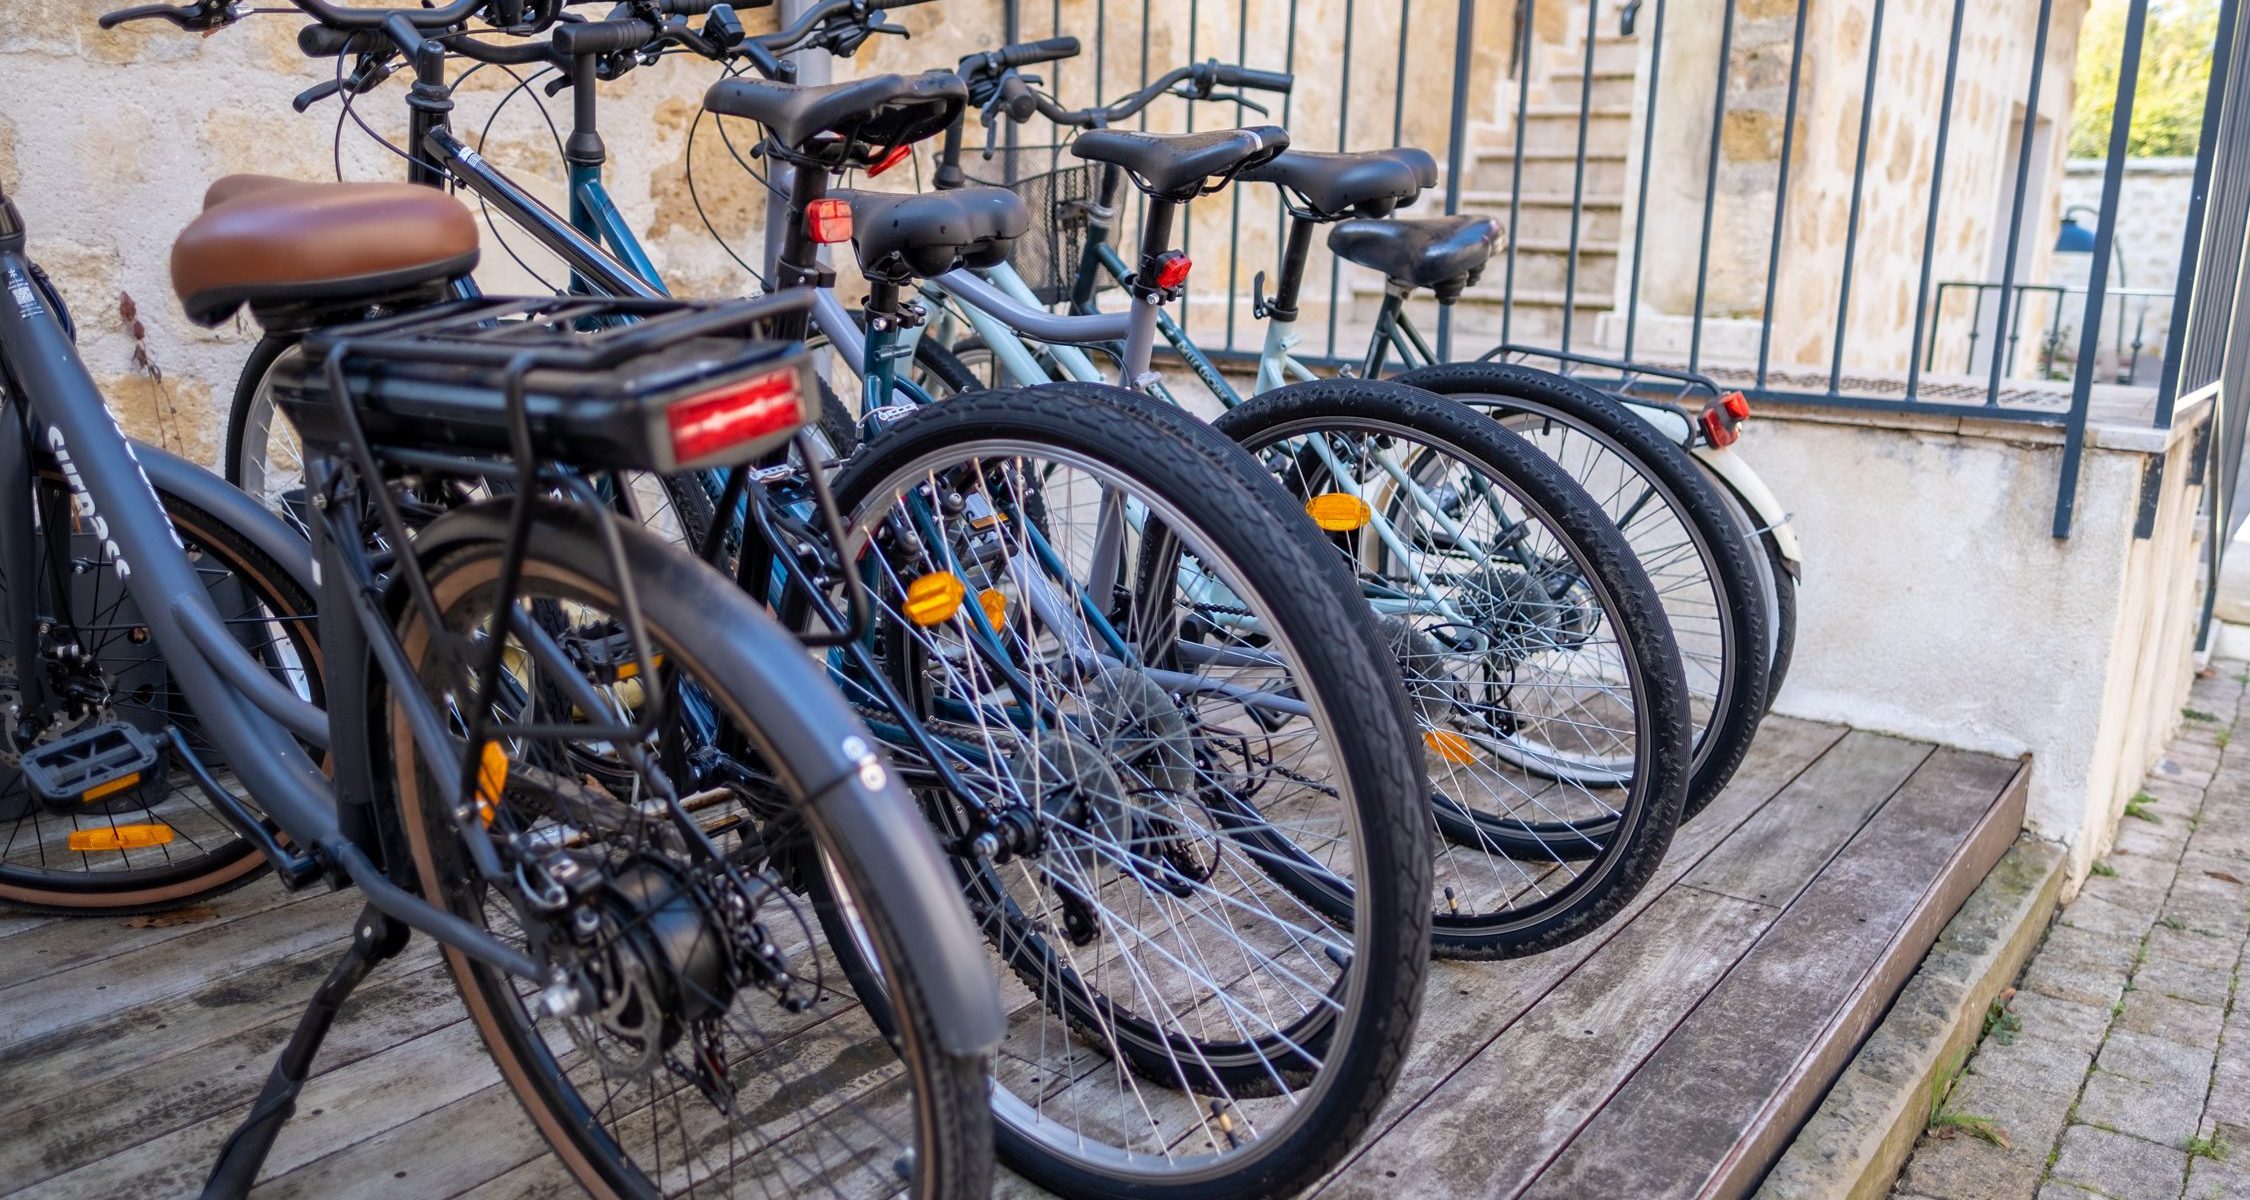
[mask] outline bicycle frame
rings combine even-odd
[[[382,872],[383,844],[373,821],[368,763],[352,762],[357,746],[335,745],[338,783],[332,783],[298,741],[300,736],[324,743],[330,720],[364,716],[356,697],[336,696],[327,715],[281,685],[234,641],[191,566],[132,443],[122,434],[74,346],[60,302],[34,275],[19,212],[0,196],[0,358],[13,420],[0,433],[0,494],[19,499],[0,505],[0,556],[13,580],[36,580],[32,493],[35,459],[50,456],[61,468],[94,528],[107,567],[118,575],[201,726],[280,832],[362,890],[372,907],[500,969],[536,978],[538,967],[525,955],[392,884]],[[343,571],[328,570],[321,599],[342,601],[321,624],[322,653],[329,665],[367,662],[370,651],[361,622],[375,600],[334,596],[346,584]],[[309,861],[279,850],[272,832],[251,826],[239,829],[300,886],[310,876]],[[11,626],[19,646],[38,646],[35,590],[12,591]],[[278,516],[234,510],[253,523],[271,523],[262,537],[290,539]],[[214,803],[238,824],[247,816],[213,795]],[[35,673],[26,672],[27,700],[41,695]],[[338,806],[339,791],[356,803]]]

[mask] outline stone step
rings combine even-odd
[[[1587,94],[1588,103],[1598,108],[1630,108],[1643,88],[1636,70],[1625,69],[1604,72],[1596,70]],[[1549,99],[1559,103],[1575,104],[1581,93],[1585,72],[1575,67],[1569,70],[1559,71],[1549,77],[1546,89]]]
[[[1564,306],[1563,291],[1530,291],[1519,285],[1515,293],[1512,314],[1508,312],[1503,289],[1494,281],[1505,266],[1497,263],[1486,271],[1485,283],[1466,290],[1453,308],[1453,327],[1457,335],[1489,342],[1498,338],[1505,318],[1510,342],[1545,344],[1559,342]],[[1571,337],[1574,345],[1592,345],[1598,316],[1611,309],[1611,296],[1606,289],[1594,295],[1581,288],[1571,307],[1573,312]],[[1381,281],[1368,277],[1353,281],[1348,319],[1355,322],[1373,322],[1384,295]]]
[[[1521,143],[1534,152],[1576,152],[1580,136],[1580,110],[1576,107],[1574,93],[1571,104],[1535,105],[1526,109]],[[1631,110],[1629,106],[1596,106],[1585,111],[1585,143],[1589,153],[1623,155],[1628,149],[1631,131]]]
[[[1465,190],[1460,198],[1462,211],[1494,216],[1503,222],[1513,237],[1525,243],[1551,243],[1570,239],[1573,214],[1572,197],[1567,188],[1557,193],[1526,190],[1511,209],[1510,194],[1505,188],[1497,190]],[[1579,238],[1582,245],[1589,243],[1615,244],[1621,236],[1622,199],[1588,193],[1579,212]]]
[[[1567,240],[1538,239],[1516,242],[1515,247],[1515,285],[1518,292],[1559,293],[1566,287],[1567,267],[1571,259]],[[1577,254],[1576,293],[1583,298],[1589,291],[1604,296],[1609,295],[1614,287],[1619,260],[1617,245],[1611,243],[1582,243]],[[1487,282],[1503,282],[1507,276],[1507,250],[1504,246],[1484,273]]]
[[[1529,149],[1522,152],[1520,185],[1516,173],[1517,154],[1513,149],[1479,150],[1464,180],[1472,190],[1503,190],[1518,186],[1526,193],[1559,194],[1567,198],[1579,184],[1579,157],[1573,149],[1553,150]],[[1622,151],[1596,153],[1590,149],[1584,158],[1583,192],[1588,199],[1621,197],[1628,181],[1627,158]]]

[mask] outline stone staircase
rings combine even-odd
[[[1640,38],[1619,35],[1618,12],[1625,0],[1572,0],[1562,22],[1542,20],[1525,67],[1531,74],[1522,128],[1514,131],[1517,81],[1503,78],[1490,102],[1497,119],[1474,123],[1467,133],[1461,211],[1494,216],[1508,229],[1515,248],[1512,316],[1507,321],[1508,340],[1543,345],[1560,343],[1566,294],[1571,298],[1571,343],[1575,348],[1592,346],[1597,315],[1613,308],[1628,179],[1633,100],[1639,81]],[[1509,267],[1503,251],[1456,306],[1453,322],[1457,335],[1488,342],[1501,334]],[[1354,316],[1371,322],[1382,295],[1382,283],[1367,272],[1353,272]],[[1581,96],[1586,110],[1584,176],[1578,202],[1578,242],[1574,288],[1570,277],[1574,186],[1577,181]],[[1589,80],[1585,52],[1588,2],[1600,8]],[[1561,41],[1544,40],[1547,31],[1561,33]]]

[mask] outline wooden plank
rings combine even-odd
[[[190,928],[185,933],[135,953],[112,956],[0,990],[0,1044],[14,1044],[41,1037],[158,999],[189,993],[256,963],[329,945],[349,932],[351,918],[365,902],[355,894],[336,893],[277,908],[254,918]]]
[[[1529,1007],[1610,942],[1667,889],[1845,737],[1844,727],[1784,718],[1769,718],[1741,768],[1719,798],[1678,832],[1665,862],[1638,898],[1604,929],[1545,954],[1504,964],[1448,961],[1433,962],[1423,1016],[1405,1071],[1364,1140],[1361,1153],[1378,1142],[1453,1073],[1515,1022]],[[1347,1159],[1329,1178],[1335,1180],[1358,1172],[1356,1159]]]
[[[1934,754],[1810,885],[1727,977],[1539,1177],[1527,1196],[1737,1195],[1753,1184],[1883,1010],[1941,927],[2008,844],[2021,820],[2022,767],[2014,761],[1942,749]]]
[[[39,922],[8,941],[0,952],[0,987],[11,988],[68,969],[126,955],[135,955],[202,929],[253,916],[326,894],[315,891],[290,894],[269,878],[214,899],[169,913],[138,916],[93,915],[62,918],[42,918],[7,910],[10,918]]]
[[[45,1075],[24,1080],[16,1102],[0,1111],[0,1125],[11,1132],[0,1144],[0,1178],[20,1187],[68,1172],[207,1119],[216,1112],[251,1103],[311,991],[299,987],[283,1016],[234,1034],[149,1062],[95,1084],[77,1084],[72,1068],[81,1056],[67,1053],[47,1058]],[[316,1067],[326,1073],[466,1017],[447,973],[432,960],[416,971],[379,973],[353,997],[322,1048]],[[109,1057],[134,1059],[141,1039],[129,1036],[100,1052]]]
[[[528,1165],[547,1168],[525,1176],[536,1176],[536,1187],[522,1189],[518,1195],[546,1197],[574,1194],[576,1184],[549,1153],[545,1143],[509,1089],[497,1083],[372,1137],[266,1181],[256,1194],[263,1200],[305,1197],[309,1200],[390,1200],[401,1195],[442,1196],[488,1184]]]
[[[1500,1196],[1510,1194],[1540,1168],[1551,1154],[1720,979],[1777,913],[1775,909],[1678,886],[1665,892],[1610,943],[1451,1077],[1320,1193],[1336,1200],[1393,1200],[1400,1196]]]
[[[428,1034],[311,1078],[299,1098],[297,1115],[281,1130],[265,1174],[278,1174],[393,1127],[494,1083],[499,1075],[468,1021],[463,1019]],[[28,1200],[97,1197],[107,1200],[152,1200],[192,1194],[200,1187],[223,1142],[250,1109],[241,1103],[204,1120],[42,1182],[18,1194]]]
[[[296,1018],[349,942],[341,937],[330,945],[260,963],[184,997],[167,997],[0,1050],[0,1097],[39,1095],[59,1069],[74,1087],[87,1087],[152,1066],[163,1059],[276,1020]],[[435,942],[417,938],[398,959],[384,965],[370,980],[369,988],[400,973],[421,969],[436,961]],[[130,1045],[133,1053],[117,1053],[119,1047]]]
[[[1746,824],[1737,836],[1684,877],[1684,882],[1704,890],[1777,907],[1785,906],[1828,858],[1844,845],[1931,754],[1931,745],[1854,730]]]

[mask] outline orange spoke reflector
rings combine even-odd
[[[169,825],[160,824],[131,824],[99,829],[74,831],[68,835],[67,843],[70,850],[78,852],[113,851],[150,848],[166,845],[174,840],[174,831]]]
[[[1458,733],[1448,730],[1431,730],[1424,733],[1423,738],[1429,749],[1447,762],[1458,765],[1471,765],[1479,759],[1474,745],[1467,738]]]
[[[1372,510],[1364,499],[1345,493],[1326,493],[1307,500],[1305,504],[1306,512],[1322,530],[1333,532],[1347,532],[1362,528],[1371,520]]]
[[[506,787],[509,771],[509,762],[505,751],[497,742],[487,741],[481,753],[477,779],[478,813],[483,824],[489,827],[496,815],[496,806]]]
[[[1006,598],[998,589],[987,589],[979,593],[978,600],[989,625],[998,630],[1005,626]]]
[[[80,802],[90,804],[127,790],[139,784],[142,780],[142,774],[138,771],[133,774],[99,785],[82,794],[80,798]]]
[[[937,572],[924,575],[914,580],[907,588],[904,606],[905,615],[917,625],[931,626],[951,618],[958,610],[968,593],[967,585],[958,577],[948,572]]]

